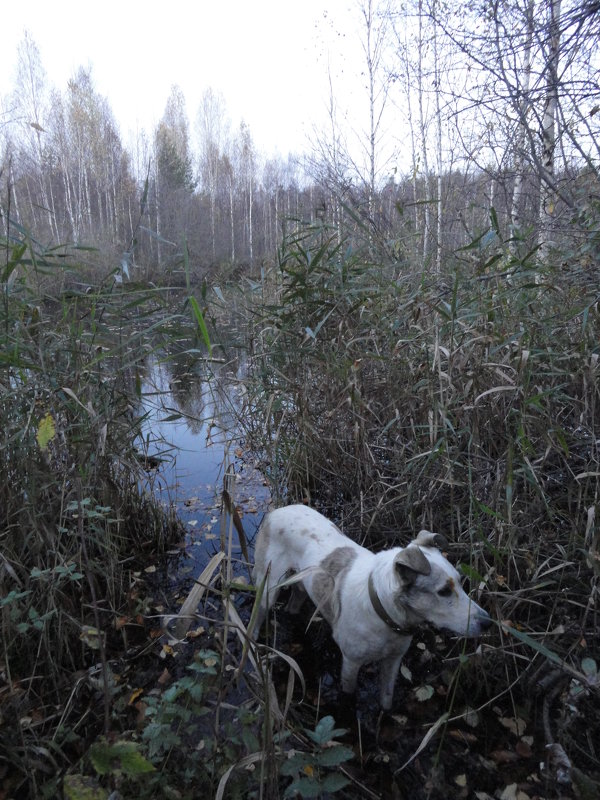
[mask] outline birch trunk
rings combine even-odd
[[[437,211],[437,232],[435,269],[438,275],[441,271],[442,241],[442,163],[443,159],[442,140],[442,120],[440,102],[440,69],[438,61],[438,45],[437,24],[433,24],[434,79],[435,98],[436,112],[437,156],[437,197],[436,201]],[[436,8],[435,0],[433,0],[432,11],[433,18],[435,18]]]
[[[558,104],[558,70],[560,54],[560,22],[561,0],[549,0],[548,13],[548,55],[545,67],[546,75],[546,92],[541,134],[542,149],[539,218],[539,229],[540,259],[543,263],[548,260],[551,244],[555,198],[554,185],[554,154],[556,143],[556,116]]]
[[[518,130],[516,142],[515,163],[515,173],[511,205],[510,240],[510,252],[516,255],[517,237],[522,226],[521,211],[521,199],[523,194],[524,172],[525,160],[524,155],[527,133],[527,119],[529,107],[529,95],[532,63],[531,56],[534,28],[534,20],[535,0],[529,0],[526,11],[526,33],[524,45],[522,93],[518,108]]]
[[[424,97],[423,76],[423,13],[423,0],[418,1],[418,57],[417,86],[419,126],[423,164],[425,190],[424,207],[424,225],[422,249],[423,261],[427,261],[430,252],[431,224],[431,211],[429,202],[430,188],[430,177],[428,161],[426,127],[423,101]]]

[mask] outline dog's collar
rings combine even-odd
[[[400,634],[407,634],[407,629],[397,624],[387,612],[383,606],[375,588],[372,573],[370,573],[368,580],[368,588],[370,600],[375,611],[382,621],[394,631]]]

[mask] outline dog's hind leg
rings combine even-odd
[[[381,706],[385,711],[389,711],[392,705],[395,685],[400,667],[402,659],[409,647],[412,640],[412,636],[402,636],[399,642],[400,650],[394,655],[383,659],[380,664],[380,702]]]

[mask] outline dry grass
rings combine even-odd
[[[249,431],[281,496],[312,503],[342,523],[347,532],[374,548],[405,543],[422,527],[446,534],[469,582],[501,625],[484,649],[489,697],[512,696],[517,704],[541,702],[549,682],[560,687],[553,697],[553,715],[538,719],[548,743],[557,740],[588,771],[600,770],[600,752],[587,746],[587,725],[598,735],[598,684],[584,674],[598,638],[598,584],[600,549],[595,516],[600,485],[599,274],[583,253],[571,252],[568,270],[557,254],[556,266],[514,260],[496,238],[488,251],[479,247],[458,254],[442,276],[409,273],[405,265],[375,264],[338,244],[337,237],[321,229],[306,230],[285,245],[280,262],[254,306],[255,334],[248,398]],[[573,679],[587,687],[572,706],[563,688]]]

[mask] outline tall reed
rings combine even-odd
[[[310,226],[294,233],[283,245],[278,265],[253,295],[254,334],[248,396],[248,430],[282,499],[311,502],[342,523],[348,532],[374,548],[406,543],[421,527],[446,533],[454,556],[497,620],[509,623],[499,628],[480,685],[492,696],[501,696],[515,681],[525,688],[532,672],[553,670],[558,662],[584,676],[589,643],[594,640],[594,612],[600,550],[595,517],[600,487],[599,268],[589,257],[593,236],[568,253],[556,252],[554,264],[540,264],[536,251],[517,258],[509,242],[503,242],[492,211],[490,229],[446,262],[440,275],[386,258],[372,259],[372,248],[352,249],[339,241],[338,232]],[[587,695],[578,717],[597,729],[592,697]],[[542,647],[547,632],[559,626],[562,636],[552,640],[553,658]]]
[[[63,248],[43,249],[25,230],[12,227],[10,236],[0,239],[3,266],[0,272],[0,564],[1,663],[7,686],[0,731],[0,751],[12,770],[10,780],[16,796],[53,796],[58,775],[98,724],[95,713],[80,721],[77,696],[95,686],[101,690],[101,724],[108,731],[111,713],[111,673],[108,656],[112,644],[120,638],[115,622],[131,600],[132,573],[144,552],[161,551],[177,529],[174,517],[159,508],[143,487],[143,446],[140,395],[147,353],[169,338],[176,319],[167,315],[160,291],[131,283],[125,290],[110,273],[101,285],[86,285],[85,251]]]

